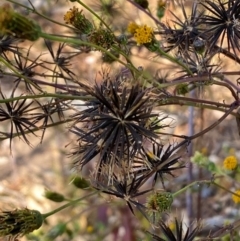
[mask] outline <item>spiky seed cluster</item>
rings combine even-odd
[[[74,26],[74,27],[80,31],[80,33],[85,34],[89,34],[92,30],[93,32],[93,25],[82,13],[82,11],[79,12],[78,8],[77,8],[74,6],[73,8],[66,12],[66,13],[64,16],[64,22],[65,20],[66,24],[70,24]]]
[[[43,128],[41,139],[42,142],[45,133],[45,129],[49,122],[54,122],[52,116],[54,113],[58,113],[60,120],[63,114],[63,109],[60,102],[55,99],[46,104],[42,104],[35,100],[29,102],[22,94],[21,98],[14,100],[10,102],[6,101],[7,99],[0,89],[0,96],[2,99],[3,104],[0,107],[0,118],[1,126],[0,131],[1,135],[8,137],[10,142],[10,151],[12,148],[12,142],[13,138],[17,136],[25,141],[28,145],[32,145],[31,144],[27,134],[32,134],[36,136],[35,131]],[[24,82],[17,78],[16,83],[10,96],[10,98],[15,98],[15,89],[19,86],[19,82],[23,82],[28,87],[26,88],[31,88],[31,82],[29,83]],[[6,133],[6,128],[4,128],[4,124],[8,124],[9,129]],[[43,126],[40,129],[39,126]],[[38,85],[35,86],[38,87]]]
[[[196,239],[197,237],[202,228],[202,227],[201,223],[198,223],[194,226],[196,227],[187,227],[187,229],[186,230],[185,224],[182,223],[182,221],[177,221],[179,220],[175,219],[175,228],[173,232],[172,227],[171,229],[170,225],[165,224],[165,222],[164,221],[160,221],[159,224],[161,233],[163,234],[164,238],[161,237],[154,234],[150,234],[153,238],[153,240],[160,241],[184,241],[192,241]]]
[[[171,14],[172,14],[174,18],[175,19],[171,21],[177,26],[173,28],[169,26],[165,26],[165,28],[163,32],[163,35],[166,40],[167,45],[166,48],[167,51],[172,50],[176,48],[177,50],[182,52],[190,50],[195,39],[201,35],[202,31],[200,25],[201,27],[201,18],[203,14],[203,12],[198,13],[197,8],[197,4],[198,3],[194,2],[192,7],[192,11],[190,16],[187,14],[184,6],[182,3],[182,10],[184,18],[183,20],[179,18],[179,17],[172,12]]]
[[[16,45],[17,43],[21,42],[21,40],[12,36],[2,35],[0,35],[0,54],[4,56],[6,58],[7,58],[6,53],[7,51],[12,52],[16,54],[18,53],[18,49]]]
[[[9,5],[5,5],[5,6],[0,7],[0,34],[12,35],[18,38],[34,41],[38,39],[40,36],[41,30],[40,26],[35,23],[24,16],[14,11]]]
[[[240,49],[239,41],[240,39],[240,2],[235,0],[226,1],[222,0],[212,1],[207,0],[199,2],[207,11],[208,9],[208,14],[205,14],[202,18],[203,23],[207,26],[206,31],[203,32],[210,46],[209,47],[210,50],[214,48],[219,39],[222,47],[225,36],[227,40],[228,51],[232,48],[235,55],[237,50],[239,51]]]
[[[22,236],[27,234],[41,227],[43,222],[43,218],[40,212],[36,210],[30,210],[26,208],[27,209],[18,209],[11,211],[4,211],[0,213],[0,236],[3,237],[7,236],[14,237]]]
[[[154,177],[153,180],[153,185],[154,185],[159,177],[161,181],[163,186],[164,186],[164,175],[169,175],[173,176],[171,172],[174,170],[180,169],[186,167],[182,164],[180,164],[179,160],[180,160],[182,153],[178,153],[174,148],[174,146],[170,145],[167,148],[163,145],[157,143],[153,143],[151,149],[149,146],[149,149],[144,148],[142,149],[141,158],[139,158],[135,165],[133,173],[138,175],[142,175],[144,174],[149,175],[150,172]],[[162,128],[164,127],[163,125]],[[185,146],[184,144],[183,147]]]
[[[169,24],[160,24],[163,29],[160,33],[163,37],[163,46],[167,52],[174,49],[185,58],[189,58],[184,54],[196,53],[200,54],[205,53],[213,56],[218,52],[224,53],[226,56],[226,52],[223,45],[227,44],[227,55],[232,59],[237,59],[237,53],[240,49],[240,10],[240,2],[235,0],[226,1],[222,0],[213,1],[208,0],[204,1],[194,1],[192,5],[192,10],[190,16],[186,11],[184,4],[181,3],[183,19],[172,12],[174,18],[171,25]],[[197,10],[201,8],[201,12]]]
[[[123,199],[127,204],[132,213],[134,214],[133,206],[134,207],[136,207],[148,220],[148,218],[145,213],[145,211],[146,207],[142,204],[138,202],[136,198],[152,190],[150,189],[143,190],[141,191],[140,189],[142,185],[146,182],[146,180],[144,176],[138,177],[134,176],[130,179],[127,173],[121,173],[123,174],[117,176],[114,174],[110,185],[109,182],[109,178],[106,174],[101,176],[101,180],[96,181],[93,185],[95,188],[101,190],[101,191],[110,195],[114,195],[116,197]]]
[[[152,142],[157,136],[154,132],[155,126],[149,125],[149,121],[154,117],[158,117],[158,114],[153,114],[152,109],[155,103],[154,95],[151,94],[151,89],[141,87],[139,84],[131,85],[121,85],[118,81],[114,81],[107,79],[100,85],[96,84],[92,87],[84,86],[92,99],[85,104],[87,109],[76,113],[73,117],[75,122],[70,130],[77,135],[79,145],[74,152],[76,165],[80,165],[81,168],[89,162],[95,157],[97,158],[97,173],[101,173],[104,169],[111,176],[114,171],[119,168],[129,172],[133,165],[135,156],[140,152],[144,141],[148,140]]]

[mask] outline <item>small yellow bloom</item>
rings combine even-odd
[[[33,41],[37,40],[40,36],[41,34],[41,30],[40,26],[25,16],[14,11],[8,4],[3,4],[5,5],[0,6],[0,35],[12,35],[15,37],[28,40]]]
[[[136,40],[138,46],[139,45],[149,43],[153,40],[153,28],[149,27],[146,25],[141,25],[143,26],[139,26],[136,30],[134,36]]]
[[[86,230],[87,230],[88,233],[92,233],[94,229],[93,226],[88,226]]]
[[[156,159],[156,157],[153,152],[149,151],[146,152],[148,153],[146,153],[148,157],[152,159]]]
[[[201,150],[201,152],[203,155],[207,155],[208,153],[208,149],[205,147],[204,146]]]
[[[74,26],[76,29],[80,30],[80,32],[84,34],[88,34],[93,30],[93,26],[91,22],[82,14],[82,11],[80,11],[74,6],[73,8],[66,12],[66,13],[64,16],[64,20],[66,24],[70,24]]]
[[[66,12],[66,14],[64,16],[64,20],[66,24],[73,24],[75,19],[76,14],[80,11],[77,10],[79,9],[74,6],[73,8]]]
[[[137,28],[139,28],[139,24],[138,26],[135,22],[130,22],[127,28],[127,31],[132,34],[134,34],[135,33]]]
[[[158,8],[162,8],[166,7],[166,1],[164,0],[159,0],[157,4]]]
[[[238,190],[235,192],[235,194],[232,195],[232,198],[235,203],[238,204],[240,203],[240,190]],[[237,194],[237,195],[234,195]],[[238,195],[238,196],[237,196]]]
[[[174,231],[175,229],[176,231],[176,223],[174,222],[170,222],[169,226],[170,230]]]
[[[226,157],[223,163],[224,168],[228,170],[234,170],[237,166],[238,165],[237,160],[235,156],[230,156]]]

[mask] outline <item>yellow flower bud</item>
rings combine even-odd
[[[18,38],[34,41],[38,39],[40,36],[41,31],[40,26],[35,23],[24,16],[16,12],[9,6],[4,5],[0,7],[0,34],[12,35]]]

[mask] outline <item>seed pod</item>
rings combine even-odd
[[[65,200],[65,197],[63,195],[56,192],[51,192],[53,191],[46,190],[45,193],[45,197],[50,200],[56,202],[61,202]]]
[[[73,178],[72,183],[74,186],[80,189],[84,189],[89,187],[90,185],[90,183],[85,179],[79,176],[77,176]]]

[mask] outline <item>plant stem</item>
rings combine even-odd
[[[88,42],[73,38],[74,37],[61,37],[54,35],[41,32],[40,35],[40,37],[53,41],[54,41],[71,44],[76,45],[83,45],[91,47],[100,51],[108,55],[112,58],[120,63],[129,69],[130,69],[134,72],[141,74],[141,72],[131,64],[130,66],[129,64],[124,62],[115,56],[104,48],[100,46],[94,44],[90,42]]]
[[[188,74],[192,76],[193,74],[192,72],[187,65],[186,65],[176,58],[175,58],[162,50],[159,46],[157,50],[157,51],[159,54],[159,55],[164,57],[169,60],[173,63],[175,63],[183,68]]]
[[[183,188],[172,194],[174,198],[180,194],[181,194],[186,191],[190,188],[195,185],[200,185],[205,184],[209,185],[212,184],[226,191],[227,192],[228,192],[237,196],[240,197],[240,195],[239,195],[232,191],[219,184],[212,180],[202,180],[200,181],[195,181],[191,183]]]
[[[100,17],[95,13],[97,12],[95,12],[85,4],[81,1],[79,0],[77,0],[77,2],[90,12],[105,26],[110,32],[111,30],[105,21]]]
[[[44,214],[42,214],[42,217],[45,219],[54,214],[66,208],[74,205],[80,202],[81,201],[82,201],[89,197],[93,196],[98,193],[100,192],[98,190],[90,194],[75,200],[71,201],[68,203],[63,205],[58,208],[56,208],[56,209]]]
[[[37,99],[50,97],[53,98],[57,98],[69,100],[88,100],[94,97],[87,96],[83,96],[69,95],[62,94],[46,93],[46,92],[42,94],[32,95],[27,95],[15,97],[13,97],[5,99],[0,99],[0,103],[6,103],[13,102],[18,100],[31,99]]]
[[[4,59],[4,58],[0,56],[0,62],[1,62],[12,71],[16,74],[16,76],[25,80],[25,81],[33,86],[41,92],[43,92],[39,87],[25,76],[21,74],[17,71],[15,69],[12,64],[11,64]]]

